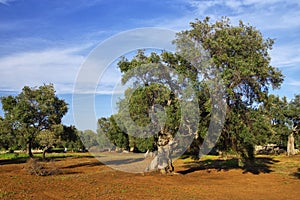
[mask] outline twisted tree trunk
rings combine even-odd
[[[150,166],[145,170],[148,171],[155,171],[159,170],[162,174],[171,173],[174,171],[174,167],[172,163],[172,151],[174,144],[174,142],[172,138],[172,136],[169,132],[169,134],[159,134],[158,144],[157,142],[158,147],[157,154],[151,162]]]
[[[172,150],[172,135],[170,134],[162,134],[164,135],[160,135],[158,141],[158,156],[157,154],[158,160],[158,168],[163,174],[170,173],[174,171],[174,167],[172,163],[172,156],[171,158]]]
[[[289,156],[291,155],[295,155],[294,141],[294,137],[293,132],[288,136],[287,149],[287,155]]]
[[[293,155],[295,155],[294,138],[294,133],[298,132],[297,131],[296,128],[297,130],[297,126],[296,126],[292,129],[292,133],[288,136],[287,149],[287,154],[288,156]]]
[[[49,148],[47,145],[43,150],[42,159],[45,160],[46,158],[46,153]]]

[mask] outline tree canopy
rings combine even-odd
[[[253,109],[256,105],[267,102],[268,98],[268,93],[270,88],[274,89],[279,88],[283,80],[283,75],[278,69],[270,65],[270,57],[269,52],[272,48],[274,42],[271,38],[264,39],[260,31],[253,26],[247,25],[240,21],[238,26],[232,25],[228,17],[210,24],[210,20],[207,16],[203,21],[197,20],[191,23],[191,30],[180,32],[175,42],[180,50],[186,41],[182,38],[187,37],[196,43],[201,44],[204,50],[208,52],[211,58],[212,64],[217,70],[225,87],[224,98],[227,104],[226,119],[221,138],[227,149],[230,148],[241,154],[246,159],[253,157],[254,134],[251,121]]]
[[[23,88],[21,93],[16,96],[12,96],[2,97],[1,100],[3,107],[5,118],[10,124],[10,128],[13,129],[15,134],[24,139],[27,145],[28,154],[32,157],[31,147],[38,134],[49,135],[52,130],[54,125],[61,124],[61,119],[66,113],[68,109],[67,104],[64,100],[58,98],[55,94],[54,86],[51,84],[47,85],[44,85],[37,88],[31,88],[27,86]]]
[[[211,23],[208,17],[202,21],[198,19],[190,24],[192,29],[179,32],[174,42],[178,50],[174,53],[164,51],[160,54],[153,52],[147,55],[144,50],[139,50],[134,58],[128,60],[124,56],[118,64],[120,70],[123,74],[122,81],[124,85],[131,80],[134,84],[125,91],[125,98],[119,102],[119,112],[115,119],[117,123],[130,136],[139,136],[145,139],[145,132],[153,137],[153,141],[159,150],[166,152],[166,148],[171,149],[167,157],[161,156],[162,163],[160,168],[166,171],[172,171],[171,158],[173,143],[179,142],[174,140],[178,130],[187,135],[195,135],[196,141],[192,144],[197,144],[200,148],[204,141],[212,121],[222,121],[221,117],[214,118],[214,112],[222,107],[222,101],[226,102],[227,107],[222,111],[226,118],[218,144],[219,148],[225,150],[235,150],[244,160],[251,160],[253,156],[254,144],[267,142],[265,135],[271,130],[267,117],[257,107],[268,102],[270,88],[278,89],[283,81],[283,75],[278,69],[270,65],[270,51],[274,42],[271,38],[264,39],[260,31],[254,27],[241,21],[237,25],[232,25],[229,19],[225,17],[218,21]],[[183,105],[188,109],[190,117],[186,118],[182,109]],[[197,102],[197,109],[193,109],[192,104],[188,106],[183,102]],[[219,89],[219,85],[224,88],[223,92]],[[222,98],[217,98],[218,94]]]

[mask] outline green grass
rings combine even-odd
[[[91,157],[93,156],[89,153],[46,153],[46,158],[58,158],[75,157]],[[0,153],[0,160],[15,160],[25,158],[29,158],[29,157],[27,153]],[[42,153],[33,154],[35,155],[33,156],[36,157],[40,158],[42,157]]]
[[[184,161],[184,163],[196,162],[195,158],[193,156],[189,155],[183,155],[179,157],[179,159]],[[220,158],[219,156],[211,155],[206,155],[200,158],[202,159],[199,160],[215,160]]]
[[[1,153],[0,156],[0,160],[11,160],[21,158],[28,158],[28,155],[25,153]]]

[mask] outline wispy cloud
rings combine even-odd
[[[203,1],[195,0],[174,0],[173,3],[178,5],[178,15],[171,17],[159,16],[155,18],[144,20],[135,19],[135,23],[150,26],[169,28],[178,31],[189,29],[189,23],[193,21],[197,18],[201,20],[208,16],[210,17],[212,21],[219,20],[223,16],[228,16],[231,20],[233,24],[238,24],[239,20],[243,20],[245,23],[249,23],[265,33],[271,33],[269,32],[289,29],[295,29],[300,27],[300,21],[298,20],[300,17],[300,3],[296,0],[287,1],[283,0],[268,0],[264,1],[258,0],[243,0],[239,1],[235,0],[207,0]]]
[[[282,68],[288,68],[295,67],[299,67],[300,63],[300,44],[298,43],[299,44],[295,44],[275,45],[274,49],[271,52],[272,64],[277,67]]]
[[[8,4],[12,2],[16,0],[0,0],[0,4],[8,5],[10,5]]]
[[[53,48],[40,51],[18,53],[2,57],[0,57],[0,69],[1,73],[0,86],[0,91],[5,91],[18,92],[24,85],[33,86],[37,86],[46,83],[54,83],[56,89],[58,93],[73,93],[75,84],[76,84],[78,74],[88,58],[86,51],[91,51],[90,46],[95,46],[95,44],[85,45],[77,47],[69,48],[53,49]],[[86,77],[86,84],[84,84],[83,93],[107,94],[120,93],[120,91],[114,90],[115,85],[119,83],[121,79],[121,75],[117,68],[116,62],[113,63],[107,67],[103,74],[99,74],[99,81],[97,85],[91,85],[89,76]],[[90,67],[92,75],[97,68],[105,66],[101,66],[101,61],[96,59],[92,64],[94,67]]]
[[[0,86],[0,90],[9,90],[18,91],[25,85],[33,86],[40,85],[44,83],[54,83],[60,85],[70,86],[71,88],[57,88],[63,91],[68,90],[68,91],[72,90],[72,86],[78,70],[80,66],[84,59],[82,55],[78,54],[83,48],[69,48],[67,49],[50,49],[38,52],[27,52],[15,54],[0,58],[0,65],[1,75]]]
[[[287,82],[288,85],[300,87],[300,80],[291,80]]]
[[[265,30],[270,29],[291,28],[300,27],[300,20],[299,22],[300,15],[300,2],[297,0],[285,1],[287,0],[267,0],[265,1],[257,0],[207,0],[203,1],[193,0],[184,1],[180,0],[176,2],[189,5],[189,9],[184,9],[180,11],[185,13],[185,15],[168,21],[164,19],[156,19],[159,25],[165,24],[167,26],[171,28],[178,27],[183,27],[189,24],[190,21],[196,18],[202,19],[206,16],[210,16],[212,20],[220,19],[220,16],[228,16],[235,23],[242,19],[244,22],[248,22],[260,29],[262,28]]]

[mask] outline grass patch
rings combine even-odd
[[[83,157],[94,157],[89,153],[75,153],[71,152],[73,153],[48,153],[46,154],[46,158],[61,158],[74,157],[78,158]],[[29,158],[28,154],[26,153],[1,153],[0,156],[0,160],[14,160],[24,158]],[[42,158],[42,153],[38,153],[34,154],[34,157],[41,158]]]
[[[195,156],[191,155],[183,155],[178,158],[181,160],[183,160],[184,163],[197,162],[197,160],[196,158],[195,160]],[[204,160],[202,161],[209,160],[216,160],[220,158],[219,156],[213,155],[206,155],[204,156],[199,159],[198,160]]]
[[[77,158],[84,157],[94,157],[89,153],[81,153],[72,152],[68,153],[46,153],[46,158],[62,158],[73,157]],[[36,157],[40,157],[41,159],[42,155],[41,153],[33,155]]]
[[[28,158],[28,155],[25,153],[4,153],[0,154],[0,160],[11,160],[21,158]]]

